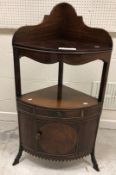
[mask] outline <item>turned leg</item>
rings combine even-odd
[[[95,157],[95,153],[96,152],[92,151],[91,156],[92,164],[93,162],[93,167],[96,171],[100,171]]]
[[[19,163],[19,159],[21,158],[23,150],[22,146],[20,145],[18,154],[17,155],[13,163],[13,166]]]

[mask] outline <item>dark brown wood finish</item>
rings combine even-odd
[[[16,97],[21,96],[21,83],[20,70],[20,62],[19,58],[18,49],[14,48],[13,50],[14,58],[14,66],[15,80],[16,92],[16,96],[18,96]]]
[[[106,86],[109,67],[112,49],[112,40],[108,33],[104,29],[91,28],[85,25],[81,17],[77,16],[76,12],[72,6],[66,3],[62,3],[54,7],[50,15],[45,15],[44,19],[41,24],[34,26],[30,26],[20,27],[14,35],[13,40],[14,62],[16,89],[17,105],[19,125],[20,146],[19,151],[13,165],[16,165],[19,161],[23,150],[40,157],[53,160],[69,160],[79,158],[90,154],[93,165],[93,168],[99,171],[99,167],[95,158],[95,145],[99,122],[102,109]],[[103,61],[103,70],[101,80],[101,84],[98,99],[92,97],[86,94],[63,85],[63,64],[66,63],[72,65],[78,65],[87,63],[95,60],[99,60]],[[51,64],[59,62],[58,85],[50,87],[26,94],[22,95],[21,90],[20,63],[20,57],[25,56],[38,62],[46,64]]]
[[[58,86],[62,86],[63,80],[63,64],[62,60],[60,61],[59,62],[59,71],[58,82]]]

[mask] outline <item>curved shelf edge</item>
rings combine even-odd
[[[33,48],[20,47],[14,46],[14,51],[16,50],[18,54],[17,53],[17,58],[14,59],[20,58],[24,56],[32,59],[41,63],[47,64],[51,64],[56,63],[60,61],[61,61],[68,64],[75,65],[83,64],[97,60],[101,60],[105,62],[109,62],[111,58],[111,50],[102,51],[86,52],[71,52],[73,51],[67,52],[55,51],[41,50],[31,49]]]

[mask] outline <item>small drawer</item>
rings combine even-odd
[[[36,111],[36,115],[44,116],[53,117],[63,117],[64,115],[64,111],[50,110],[48,109],[36,108],[35,113]]]
[[[75,118],[82,119],[83,117],[83,110],[81,109],[79,110],[69,110],[65,111],[65,115],[69,118]]]
[[[36,108],[35,113],[36,111],[36,117],[39,118],[41,116],[49,118],[77,118],[81,119],[83,116],[82,110],[52,110],[46,109]]]

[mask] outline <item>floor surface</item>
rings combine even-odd
[[[26,153],[23,153],[23,155],[21,159],[19,164],[16,166],[12,166],[12,163],[17,153],[18,149],[18,130],[16,124],[16,123],[11,122],[7,122],[1,121],[0,124],[0,175],[66,175],[99,175],[116,175],[116,130],[109,130],[99,129],[97,140],[96,149],[96,157],[100,168],[100,172],[96,172],[92,167],[90,159],[90,155],[85,158],[78,160],[71,161],[65,162],[57,162],[49,161],[37,158],[30,155]]]

